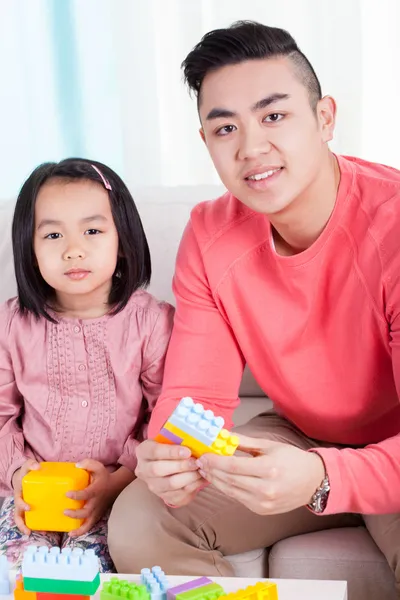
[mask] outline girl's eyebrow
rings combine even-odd
[[[60,226],[62,225],[62,221],[55,220],[51,219],[43,219],[39,224],[37,228],[37,230],[39,230],[44,227],[47,226]],[[90,216],[84,218],[79,222],[83,223],[87,223],[95,220],[100,221],[107,222],[108,220],[105,216],[98,214]]]
[[[59,226],[62,224],[61,221],[54,220],[50,219],[43,219],[39,224],[37,228],[37,230],[39,230],[44,227],[47,226],[51,225],[52,226]]]
[[[96,215],[91,216],[81,219],[81,223],[85,223],[96,220],[99,221],[107,222],[108,220],[105,216],[100,214],[96,214]]]

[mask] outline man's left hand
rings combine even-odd
[[[285,513],[308,504],[316,490],[321,484],[325,476],[325,466],[319,455],[314,452],[308,452],[290,444],[239,435],[240,443],[238,448],[249,455],[227,457],[210,454],[206,454],[199,458],[197,462],[202,476],[222,492],[238,501],[257,514],[264,515]]]

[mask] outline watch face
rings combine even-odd
[[[327,491],[323,491],[320,498],[320,512],[322,512],[325,510],[327,503],[328,497],[328,493]]]

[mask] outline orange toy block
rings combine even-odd
[[[89,473],[83,469],[77,468],[74,463],[58,462],[41,462],[40,469],[31,471],[22,479],[22,490],[24,501],[30,506],[30,510],[25,513],[25,521],[28,528],[35,530],[61,532],[69,532],[80,527],[83,523],[83,519],[75,519],[64,515],[65,510],[75,510],[83,507],[85,502],[68,499],[65,494],[70,491],[76,491],[84,489],[88,486],[90,478]]]
[[[14,593],[14,599],[17,600],[37,600],[37,593],[35,592],[29,592],[24,590],[22,574],[18,574],[16,578]]]
[[[243,590],[239,590],[220,597],[219,600],[278,600],[277,584],[270,582],[259,582],[253,586],[249,586]]]

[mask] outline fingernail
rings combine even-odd
[[[82,468],[82,464],[79,462],[74,465],[78,468]]]
[[[179,449],[179,456],[184,457],[190,457],[191,454],[189,449],[184,447],[183,447]]]
[[[207,478],[207,475],[204,471],[200,470],[199,471],[200,475],[205,479]]]
[[[199,458],[196,462],[197,467],[201,468],[200,469],[206,466],[207,464],[207,463],[206,459],[202,458],[200,460]]]

